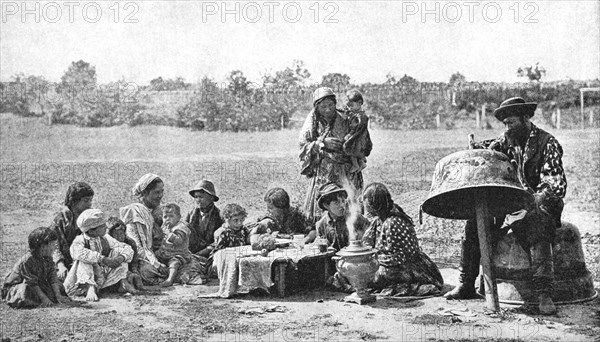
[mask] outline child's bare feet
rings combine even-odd
[[[164,287],[168,287],[173,285],[173,280],[169,279],[166,280],[160,283],[160,286]]]
[[[99,299],[96,290],[95,286],[89,284],[86,297],[86,301],[98,301]]]

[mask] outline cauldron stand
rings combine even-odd
[[[481,257],[480,262],[483,269],[483,276],[485,283],[485,288],[486,306],[489,310],[498,311],[500,310],[499,302],[496,279],[492,263],[491,243],[490,226],[489,228],[490,217],[488,203],[489,190],[485,188],[481,188],[474,192],[475,196],[474,200],[480,250]]]

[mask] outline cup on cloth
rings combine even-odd
[[[304,247],[304,235],[293,235],[293,238],[292,243],[296,245],[299,249],[303,249]]]

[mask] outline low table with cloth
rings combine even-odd
[[[238,294],[244,294],[256,289],[263,289],[272,294],[271,288],[274,287],[279,297],[282,297],[289,293],[292,288],[312,288],[324,285],[328,277],[332,272],[330,263],[335,251],[329,250],[321,253],[318,249],[308,245],[301,249],[294,247],[278,248],[270,252],[264,257],[260,251],[253,250],[249,244],[244,246],[228,248],[215,252],[213,262],[213,266],[216,270],[219,280],[219,291],[216,293],[201,295],[201,297],[215,297],[228,298]]]

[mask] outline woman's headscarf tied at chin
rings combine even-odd
[[[142,197],[144,192],[150,183],[152,183],[155,179],[159,179],[160,178],[157,174],[148,173],[141,177],[132,189],[132,195],[138,197]]]

